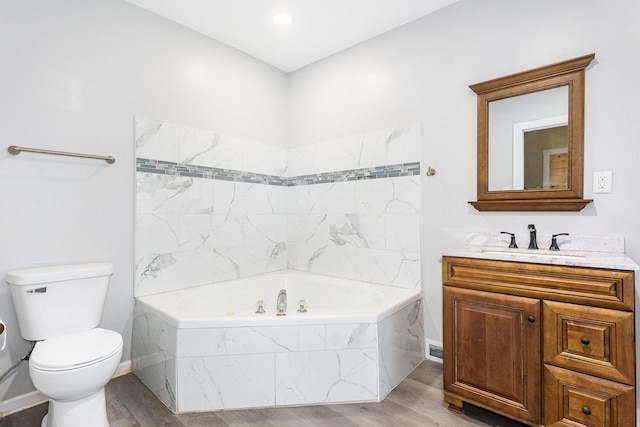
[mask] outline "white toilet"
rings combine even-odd
[[[116,371],[121,359],[123,344],[122,337],[116,332],[99,328],[109,280],[114,268],[111,263],[92,263],[27,269],[8,272],[5,278],[11,290],[22,338],[37,342],[29,360],[29,372],[34,386],[49,399],[49,410],[42,422],[42,427],[108,427],[104,387]]]

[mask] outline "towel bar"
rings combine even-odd
[[[38,153],[55,155],[75,157],[103,160],[110,164],[115,163],[115,158],[111,156],[103,156],[77,153],[57,151],[41,149],[33,148],[21,147],[13,145],[7,148],[7,150],[10,154],[17,155],[24,151],[25,152]]]

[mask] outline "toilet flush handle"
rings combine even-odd
[[[25,292],[29,293],[46,293],[47,291],[47,287],[39,287],[41,288],[30,289]]]

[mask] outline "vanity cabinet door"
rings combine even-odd
[[[541,388],[540,311],[540,300],[536,299],[445,286],[443,290],[444,302],[444,383],[445,401],[454,409],[462,410],[463,401],[471,403],[530,424],[539,424],[541,420],[540,392]]]

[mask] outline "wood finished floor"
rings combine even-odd
[[[108,417],[111,427],[184,427],[217,426],[264,426],[269,427],[296,426],[365,427],[388,426],[398,427],[425,426],[467,427],[478,426],[507,427],[521,427],[525,425],[469,405],[465,406],[465,415],[455,414],[448,410],[442,399],[442,365],[432,361],[425,361],[404,380],[381,403],[370,403],[260,409],[197,413],[175,415],[160,402],[132,373],[113,379],[106,387]],[[39,427],[42,418],[47,410],[47,405],[43,404],[0,419],[0,427]]]

